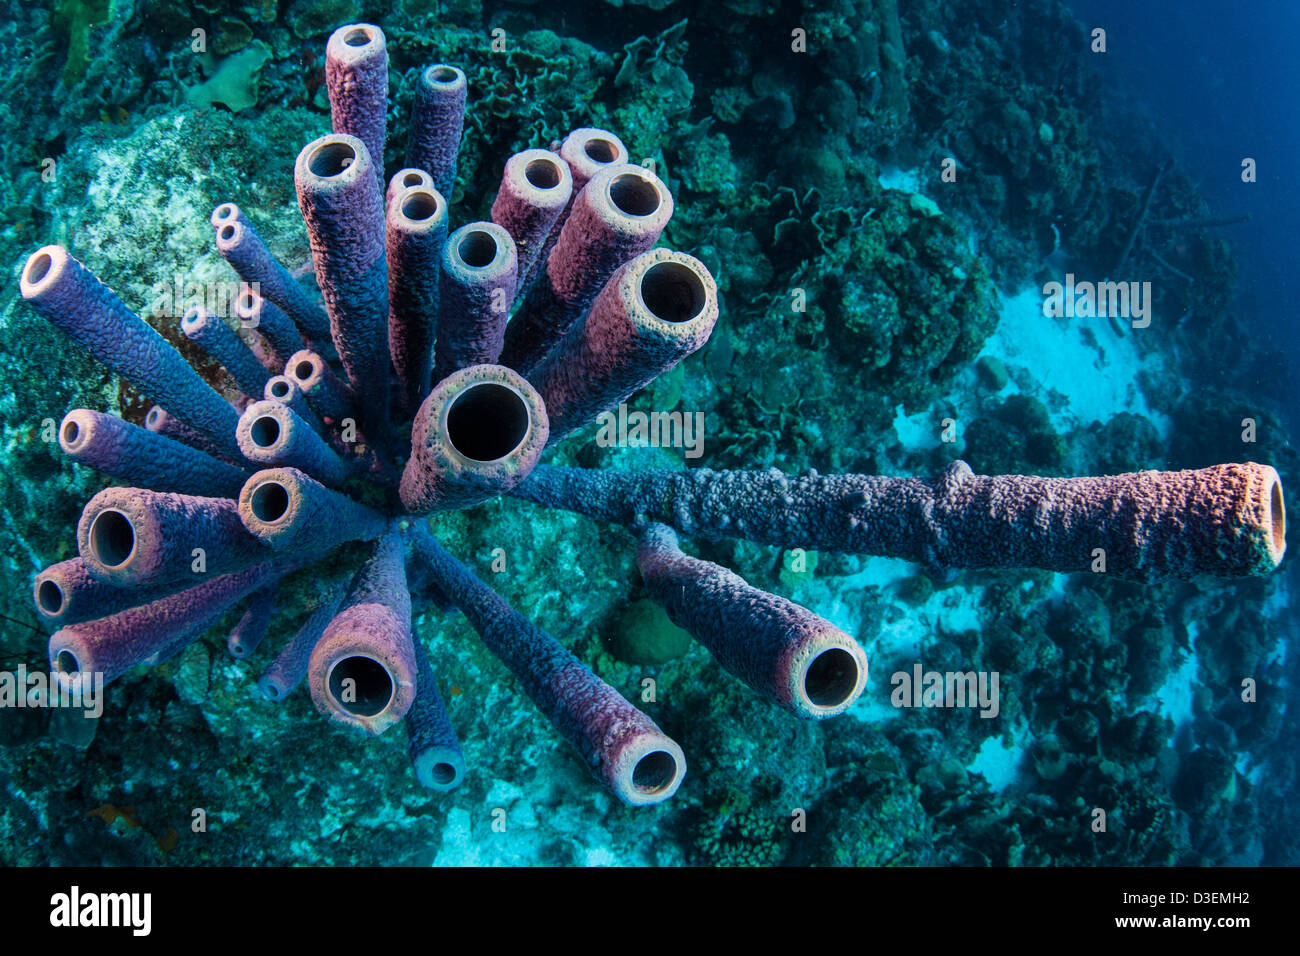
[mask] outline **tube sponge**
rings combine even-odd
[[[348,463],[338,455],[310,425],[287,406],[274,401],[262,401],[251,403],[237,422],[237,440],[246,457],[261,464],[292,466],[316,476],[328,485],[339,486],[346,481],[351,471]]]
[[[465,763],[459,742],[452,726],[442,699],[437,690],[426,651],[418,641],[413,644],[417,668],[417,695],[405,719],[409,740],[408,753],[417,779],[424,787],[440,792],[446,792],[456,788],[464,777]]]
[[[59,430],[59,443],[64,452],[80,463],[134,486],[155,490],[214,497],[234,497],[248,477],[248,473],[187,445],[114,417],[85,409],[75,409],[64,417]]]
[[[325,314],[293,276],[271,253],[258,233],[235,203],[221,203],[212,213],[211,222],[216,232],[216,248],[244,282],[256,289],[261,296],[273,302],[291,317],[303,335],[314,342],[329,343],[329,324]]]
[[[505,229],[491,222],[476,222],[460,227],[448,237],[440,257],[441,286],[433,380],[440,381],[459,369],[496,362],[501,353],[510,306],[514,298],[517,275],[517,255],[513,240]]]
[[[315,609],[262,675],[259,681],[259,689],[268,700],[277,701],[285,699],[306,675],[310,656],[325,629],[336,613],[343,594],[341,587]]]
[[[664,801],[676,793],[685,772],[685,759],[679,746],[550,636],[533,625],[435,542],[430,551],[430,569],[436,585],[459,606],[487,646],[516,675],[526,693],[566,739],[575,746],[597,778],[603,781],[625,804],[642,805]]]
[[[252,656],[265,637],[275,610],[278,591],[278,586],[274,583],[253,593],[249,605],[244,614],[228,636],[227,644],[229,653],[237,659],[246,659]]]
[[[387,436],[389,397],[389,356],[387,332],[387,276],[382,199],[371,158],[359,138],[335,133],[311,142],[300,153],[295,164],[295,182],[300,208],[306,224],[317,277],[327,307],[333,339],[371,440],[383,443]]]
[[[71,681],[81,674],[100,672],[106,684],[137,664],[145,662],[156,664],[182,649],[198,637],[240,599],[303,566],[303,558],[281,558],[255,565],[241,571],[220,576],[170,596],[107,617],[62,628],[49,639],[49,658],[52,671]]]
[[[412,428],[412,451],[402,475],[400,487],[401,502],[408,512],[424,515],[436,510],[466,507],[507,491],[531,472],[546,445],[549,432],[545,406],[535,390],[521,376],[504,366],[484,365],[463,369],[440,382],[421,406]]]
[[[251,350],[223,320],[200,306],[191,306],[181,320],[181,331],[211,358],[224,367],[241,390],[252,397],[261,394],[269,374]]]
[[[281,363],[304,346],[302,337],[289,315],[269,300],[264,298],[251,288],[245,287],[235,301],[235,312],[245,327],[256,329],[275,352]]]
[[[381,29],[370,24],[359,23],[340,27],[331,35],[326,48],[326,81],[331,110],[333,132],[354,136],[364,143],[373,164],[372,172],[382,190],[388,90],[388,57],[385,37]]]
[[[395,195],[409,189],[419,187],[430,190],[436,191],[432,177],[426,170],[409,167],[397,171],[390,179],[384,197],[385,210],[392,201]]]
[[[583,316],[603,286],[622,264],[654,246],[672,214],[674,204],[667,189],[654,173],[635,165],[608,167],[597,173],[578,195],[533,289],[508,328],[502,362],[527,374]]]
[[[439,263],[447,235],[447,206],[442,195],[430,188],[418,186],[396,192],[386,206],[386,240],[388,269],[389,307],[388,330],[391,357],[398,384],[399,405],[406,414],[413,414],[429,390],[435,332],[439,306]]]
[[[651,598],[664,607],[672,621],[703,643],[723,667],[751,687],[802,718],[824,719],[842,713],[860,696],[868,676],[867,656],[853,638],[821,617],[786,599],[753,587],[737,575],[721,566],[682,554],[676,534],[664,524],[650,524],[642,533],[636,558]]]
[[[89,572],[116,586],[150,586],[182,581],[197,581],[213,575],[235,571],[271,557],[261,541],[247,531],[240,520],[236,502],[231,499],[164,493],[135,488],[109,488],[99,491],[84,507],[77,529],[78,548]]]
[[[285,367],[285,374],[295,382],[316,412],[337,422],[351,414],[352,400],[347,384],[338,378],[319,354],[310,350],[301,350],[293,355]]]
[[[319,435],[324,435],[324,424],[311,406],[302,390],[294,380],[285,375],[275,375],[268,380],[263,391],[264,400],[285,405],[310,426],[313,431]]]
[[[35,577],[33,589],[34,603],[42,619],[57,626],[66,626],[111,615],[128,608],[151,602],[183,588],[185,584],[165,585],[153,588],[120,587],[102,580],[91,573],[82,558],[76,557],[50,566]]]
[[[347,542],[372,540],[384,533],[388,521],[382,514],[327,488],[304,473],[294,468],[276,468],[258,472],[248,479],[239,496],[238,513],[246,529],[276,551],[327,551]]]
[[[436,64],[426,68],[421,74],[416,90],[408,141],[406,162],[408,166],[425,170],[432,176],[434,187],[445,197],[451,198],[456,176],[457,159],[465,114],[467,87],[465,74],[458,68],[445,64]]]
[[[79,345],[157,403],[199,430],[230,454],[239,455],[232,432],[238,416],[228,402],[206,384],[173,346],[134,313],[106,286],[60,246],[44,246],[26,261],[20,281],[21,294],[37,312],[76,341]]]
[[[661,248],[641,254],[618,270],[602,290],[582,328],[557,345],[527,377],[544,399],[549,417],[552,443],[591,421],[661,375],[707,342],[718,317],[716,284],[706,267],[691,256]]]
[[[1281,481],[1274,468],[1250,462],[1175,472],[1143,472],[1104,477],[975,476],[966,463],[957,460],[934,480],[859,475],[787,476],[777,471],[591,471],[541,466],[511,492],[519,497],[631,526],[647,521],[661,521],[688,535],[745,538],[759,543],[904,558],[940,569],[1032,567],[1065,572],[1089,571],[1102,559],[1106,573],[1141,580],[1208,574],[1231,576],[1269,573],[1279,565],[1285,551],[1285,511]]]
[[[507,161],[499,190],[491,208],[491,220],[505,229],[514,241],[518,260],[517,296],[528,288],[552,230],[567,211],[573,195],[574,184],[569,165],[548,150],[529,149],[515,154]]]
[[[355,575],[341,609],[329,623],[310,656],[307,675],[312,697],[319,711],[342,725],[376,736],[406,715],[416,696],[416,662],[410,627],[410,601],[406,584],[401,536],[392,531],[377,541],[373,554]]]

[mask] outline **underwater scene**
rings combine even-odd
[[[0,864],[7,866],[1264,866],[1300,864],[1295,558],[1286,559],[1285,491],[1300,487],[1297,423],[1294,112],[1300,8],[1255,2],[1225,20],[1214,2],[1128,4],[1107,0],[247,0],[0,0],[0,382]]]

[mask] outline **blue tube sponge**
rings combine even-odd
[[[624,802],[634,806],[666,801],[678,788],[685,771],[685,760],[680,747],[651,721],[550,636],[536,627],[435,542],[429,552],[429,568],[435,582],[461,609],[487,646],[518,678],[524,690],[559,732],[576,747],[591,770]]]
[[[249,459],[268,465],[279,465],[300,468],[332,486],[342,485],[352,472],[349,464],[337,454],[311,426],[288,407],[277,402],[265,400],[251,403],[237,422],[237,435],[239,445]]]
[[[341,26],[331,35],[326,48],[326,81],[331,110],[333,132],[355,136],[364,143],[373,163],[373,172],[382,190],[387,110],[389,62],[383,30],[371,24],[360,23]]]
[[[303,339],[297,327],[287,313],[268,299],[263,297],[250,287],[245,287],[235,302],[235,312],[244,327],[254,329],[260,334],[276,353],[281,363],[304,346]]]
[[[434,64],[423,71],[417,84],[407,148],[407,166],[427,171],[432,177],[435,188],[444,196],[450,199],[456,176],[457,160],[466,107],[467,83],[465,75],[459,68],[445,64]]]
[[[261,394],[269,375],[266,369],[234,330],[221,319],[201,306],[189,307],[181,321],[181,331],[211,358],[224,367],[245,394],[255,397]]]
[[[132,311],[109,289],[61,246],[44,246],[27,259],[20,282],[21,294],[37,312],[76,341],[83,348],[168,411],[207,434],[220,447],[234,455],[240,454],[233,435],[238,415],[225,399],[205,383],[174,347]]]
[[[233,203],[224,203],[216,207],[210,220],[216,232],[217,249],[244,282],[255,288],[261,296],[273,302],[290,315],[302,334],[313,342],[325,344],[330,341],[329,323],[325,313],[293,276],[271,253],[265,243],[239,207]]]
[[[388,519],[383,515],[343,495],[328,489],[304,473],[292,468],[276,468],[259,472],[248,479],[239,496],[239,516],[247,530],[275,550],[310,551],[327,551],[349,541],[371,540],[384,533]]]
[[[275,610],[278,593],[278,583],[274,583],[253,593],[244,614],[228,636],[227,644],[229,653],[234,657],[240,660],[250,658],[265,637]]]
[[[310,656],[324,631],[335,615],[344,592],[340,587],[310,614],[306,620],[265,671],[259,681],[259,689],[268,700],[281,701],[296,688],[306,674]]]
[[[389,397],[389,351],[387,331],[388,297],[383,200],[371,157],[361,140],[344,134],[333,134],[311,142],[299,154],[295,167],[295,182],[300,208],[307,227],[317,277],[329,314],[332,336],[359,407],[367,437],[383,445],[387,441]]]
[[[476,222],[460,227],[448,237],[440,259],[441,285],[433,379],[440,382],[455,371],[471,366],[495,363],[500,356],[510,307],[515,295],[518,262],[514,241],[504,227],[490,222]]]
[[[131,485],[155,490],[213,497],[236,497],[249,473],[217,459],[200,450],[114,417],[86,409],[75,409],[63,418],[59,432],[59,443],[64,452],[77,461]]]
[[[414,648],[417,671],[417,694],[405,718],[409,741],[409,756],[417,779],[424,787],[441,792],[446,792],[456,788],[464,777],[465,763],[461,748],[442,699],[437,690],[426,652],[420,642],[414,641]]]
[[[386,236],[389,295],[389,345],[398,384],[399,405],[406,415],[412,415],[429,391],[435,333],[439,307],[440,259],[447,236],[447,207],[444,197],[433,189],[418,186],[396,192],[386,206]]]

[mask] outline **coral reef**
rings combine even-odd
[[[981,474],[1107,474],[1255,459],[1297,475],[1282,425],[1242,383],[1208,390],[1185,379],[1195,367],[1220,373],[1260,354],[1223,304],[1234,266],[1194,188],[1174,166],[1154,191],[1132,268],[1165,270],[1151,253],[1197,279],[1156,284],[1179,320],[1127,338],[1143,360],[1130,413],[1070,418],[1078,395],[1050,368],[986,351],[979,394],[967,370],[982,346],[997,348],[1001,283],[1077,258],[1114,265],[1166,149],[1130,134],[1122,151],[1072,43],[1072,20],[1054,0],[1033,0],[990,20],[987,10],[922,1],[896,10],[901,58],[880,49],[889,5],[855,0],[810,8],[736,2],[675,16],[680,3],[620,6],[585,0],[559,8],[503,2],[378,7],[351,1],[250,6],[227,15],[196,5],[125,4],[87,28],[85,76],[71,89],[50,83],[69,49],[41,10],[22,9],[1,28],[18,54],[0,119],[10,125],[0,247],[11,262],[43,240],[67,244],[134,305],[151,301],[154,280],[228,281],[205,218],[219,201],[238,198],[274,256],[295,269],[308,255],[285,162],[329,128],[324,40],[337,23],[365,18],[385,29],[391,58],[385,170],[405,164],[405,131],[426,63],[459,63],[472,99],[449,199],[454,224],[494,220],[503,159],[586,126],[618,129],[623,159],[651,160],[677,206],[664,241],[697,257],[717,279],[719,318],[706,348],[628,400],[642,407],[708,415],[701,466],[931,475],[961,456]],[[896,569],[896,562],[730,539],[696,541],[688,550],[806,606],[858,638],[872,658],[873,684],[849,716],[814,727],[759,704],[672,625],[638,580],[633,535],[507,496],[433,517],[445,546],[678,741],[691,766],[669,816],[627,813],[599,788],[583,788],[579,755],[559,749],[523,693],[433,593],[418,561],[408,564],[418,692],[400,732],[365,741],[317,722],[302,692],[273,706],[254,697],[251,682],[284,644],[263,685],[294,686],[367,545],[358,543],[284,580],[264,642],[249,662],[229,662],[222,648],[242,609],[169,661],[115,682],[100,724],[32,711],[0,712],[0,770],[12,782],[0,809],[5,862],[912,863],[1243,862],[1296,859],[1285,747],[1296,732],[1279,699],[1282,577],[1130,584],[1099,575]],[[59,419],[71,408],[100,408],[143,424],[140,398],[11,301],[0,302],[0,364],[15,390],[3,398],[3,525],[12,538],[1,577],[14,595],[43,567],[79,562],[69,530],[100,481],[58,451]],[[1003,718],[987,722],[932,710],[880,715],[881,677],[923,658],[927,666],[1003,669]],[[326,331],[266,367],[304,386],[323,420],[356,414]],[[604,449],[580,437],[547,450],[551,463],[587,468],[679,468],[681,457],[657,448]],[[144,316],[226,396],[282,400],[206,361],[156,307]],[[464,745],[459,763],[415,733],[421,690],[435,686]],[[8,604],[0,655],[31,663],[49,626],[18,598]],[[338,489],[349,503],[392,514],[367,449],[362,470]],[[793,18],[808,28],[811,57],[773,57]],[[224,806],[209,834],[193,837],[182,817],[189,806]],[[1090,836],[1079,822],[1089,805],[1112,808],[1113,835]],[[943,414],[958,419],[956,446],[916,438]],[[200,107],[183,93],[218,76],[229,102]],[[958,159],[962,189],[928,178],[947,154]],[[1234,786],[1197,792],[1198,777],[1223,782],[1223,755],[1238,760]],[[211,54],[177,52],[195,25],[207,29]],[[410,788],[408,760],[427,787],[452,772],[452,794]],[[1234,689],[1244,675],[1260,680],[1260,702],[1243,704]],[[395,414],[398,469],[414,404]],[[1098,363],[1116,361],[1107,327],[1092,339]],[[1244,418],[1259,422],[1259,445],[1241,444]],[[794,807],[808,810],[808,833],[790,833]],[[489,51],[485,36],[504,26],[505,49]],[[435,670],[428,681],[417,659],[428,643]],[[41,178],[43,158],[57,159],[58,178]],[[260,342],[240,328],[260,366]]]

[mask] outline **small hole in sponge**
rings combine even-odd
[[[510,388],[492,382],[483,382],[471,386],[454,398],[446,418],[447,437],[454,448],[467,458],[484,462],[501,460],[517,449],[528,433],[530,418],[527,405],[521,396]]]
[[[254,444],[261,448],[270,448],[279,440],[281,433],[280,423],[274,417],[267,415],[255,419],[250,426],[250,436]]]
[[[615,144],[607,139],[599,138],[594,138],[587,141],[584,145],[584,151],[589,158],[598,163],[607,164],[614,162],[618,156],[619,152]]]
[[[62,610],[64,602],[64,595],[63,590],[54,580],[47,580],[41,581],[37,589],[37,600],[42,610],[49,614],[57,614]]]
[[[640,282],[640,291],[642,300],[651,313],[661,320],[672,323],[688,322],[698,317],[705,307],[707,297],[704,282],[694,270],[680,262],[664,261],[650,266],[643,275]]]
[[[634,788],[642,794],[652,794],[660,792],[672,783],[677,774],[677,764],[673,755],[665,751],[653,751],[640,758],[633,769],[632,782]]]
[[[120,567],[127,562],[133,553],[136,542],[135,531],[128,517],[120,511],[108,509],[97,514],[91,523],[88,536],[91,554],[97,561],[110,568]]]
[[[530,184],[539,189],[552,189],[559,185],[561,178],[559,169],[554,161],[547,159],[537,159],[528,163],[524,172],[525,178]]]

